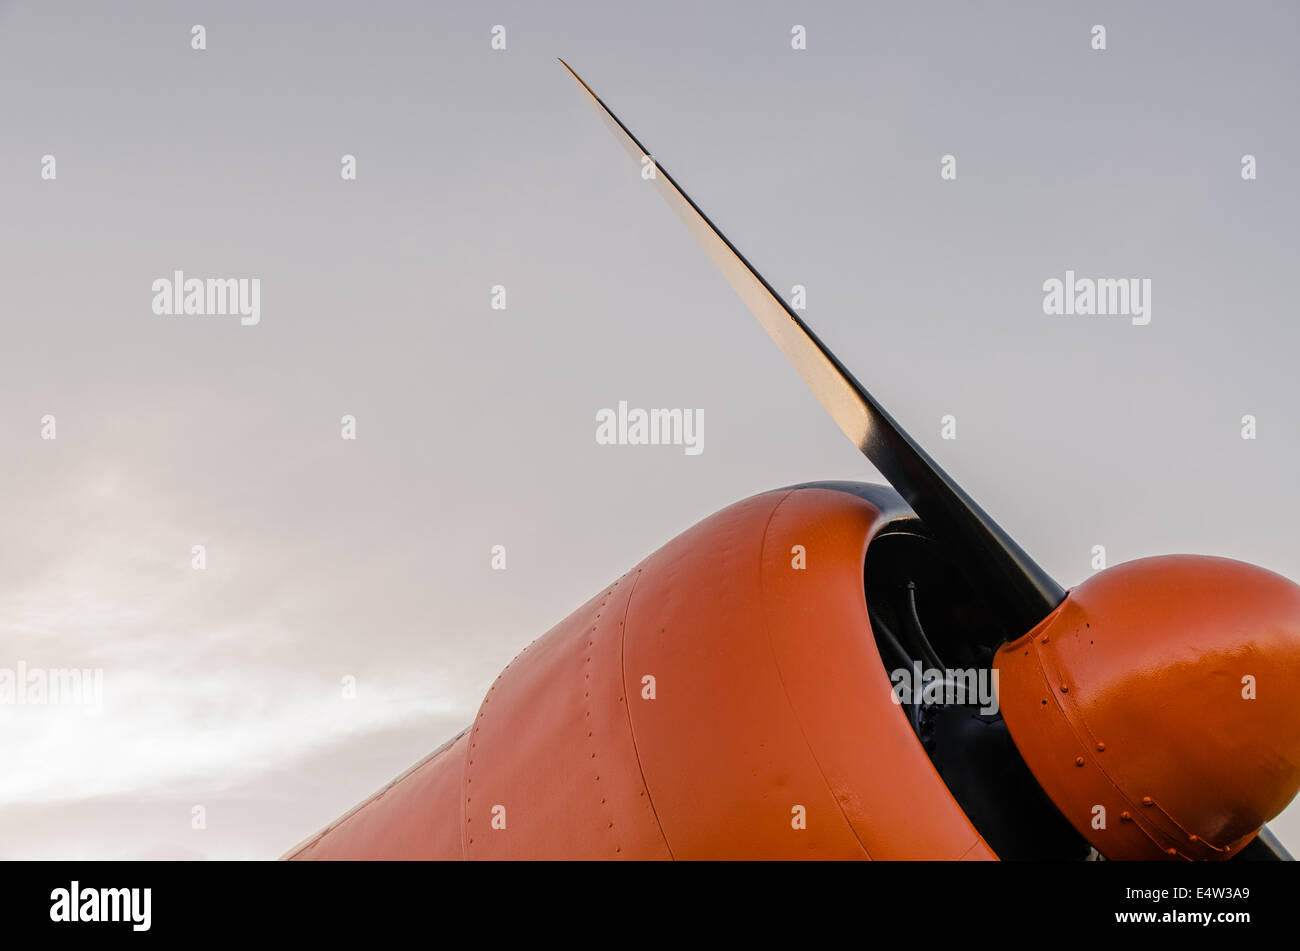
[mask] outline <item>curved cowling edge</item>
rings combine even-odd
[[[827,858],[924,859],[995,858],[947,790],[893,698],[867,619],[862,569],[867,545],[883,525],[907,511],[891,490],[851,483],[820,483],[769,492],[732,505],[682,533],[521,652],[492,684],[469,731],[296,850],[290,858],[767,859]]]

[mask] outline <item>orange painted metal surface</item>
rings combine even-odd
[[[467,734],[463,735],[411,768],[373,796],[288,852],[285,859],[387,859],[391,860],[458,859],[463,857],[461,809],[461,777],[468,744]]]
[[[1110,567],[1071,591],[1066,601],[1031,633],[1002,647],[996,655],[1001,708],[1015,743],[1037,779],[1065,817],[1109,859],[1224,859],[1236,854],[1300,790],[1300,586],[1256,566],[1221,558],[1184,555],[1149,558]]]
[[[292,858],[520,858],[639,859],[760,858],[995,859],[947,790],[897,705],[869,628],[862,574],[866,546],[883,521],[881,510],[858,496],[825,488],[799,488],[768,493],[734,504],[680,535],[522,652],[493,683],[468,734],[290,854]],[[801,545],[805,567],[795,567]]]

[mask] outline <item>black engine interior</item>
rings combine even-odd
[[[949,790],[992,849],[1005,860],[1084,860],[1097,857],[1088,842],[1064,818],[1041,789],[1018,752],[999,712],[981,712],[980,702],[929,702],[923,695],[910,697],[901,708]],[[868,547],[864,572],[871,626],[887,670],[915,670],[918,661],[924,669],[990,671],[997,645],[1024,632],[1006,630],[994,610],[945,555],[941,544],[923,534],[914,519],[884,530]]]

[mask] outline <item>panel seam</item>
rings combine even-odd
[[[619,651],[620,651],[620,674],[626,700],[625,707],[632,747],[648,802],[657,827],[671,860],[676,860],[654,803],[652,793],[647,782],[637,742],[631,711],[631,692],[628,688],[625,647],[631,607],[642,569],[638,567],[629,590],[621,626]]]
[[[796,490],[790,490],[773,508],[764,527],[761,539],[758,562],[758,574],[760,601],[760,617],[765,637],[782,691],[805,746],[817,769],[827,790],[858,845],[869,860],[873,860],[870,853],[831,785],[806,733],[796,707],[789,694],[771,636],[767,613],[762,607],[765,601],[764,578],[764,559],[771,523],[779,510]]]

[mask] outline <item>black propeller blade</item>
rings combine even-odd
[[[1002,609],[1015,635],[1028,631],[1051,612],[1065,597],[1065,590],[1039,566],[936,464],[850,373],[675,182],[671,175],[655,162],[653,182],[840,427],[894,487],[935,536],[949,543],[964,561],[963,568]],[[560,60],[619,141],[639,163],[654,157],[565,62]]]

